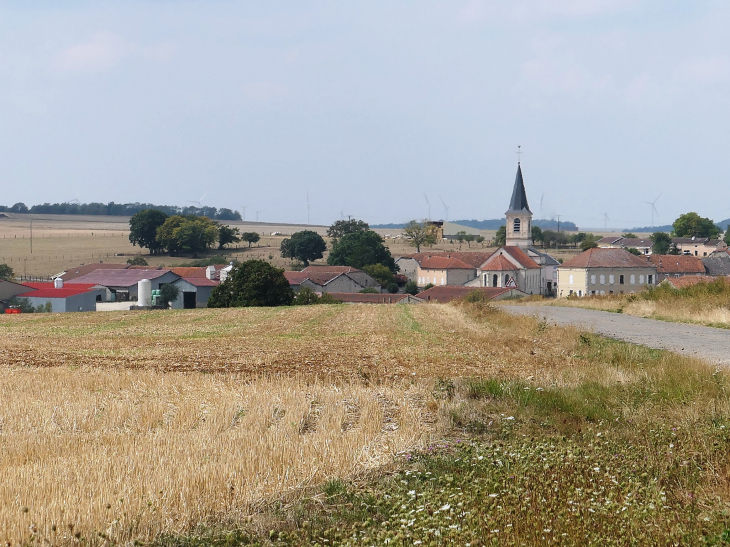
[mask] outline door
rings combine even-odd
[[[196,308],[196,292],[183,292],[183,309],[192,309]]]

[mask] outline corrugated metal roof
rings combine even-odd
[[[98,285],[85,283],[75,283],[70,286],[66,285],[62,288],[55,288],[54,283],[24,283],[24,285],[35,290],[30,291],[19,295],[19,297],[28,298],[28,297],[39,298],[65,298],[92,291]]]
[[[106,269],[126,269],[130,267],[125,264],[103,263],[93,263],[81,265],[75,268],[69,268],[64,274],[60,276],[65,282],[88,274],[97,270]]]
[[[78,277],[66,282],[71,284],[80,283],[90,283],[105,286],[113,286],[128,287],[137,284],[140,280],[145,279],[152,280],[172,272],[166,269],[160,270],[152,269],[148,270],[128,269],[117,269],[115,270],[97,270],[83,276]]]

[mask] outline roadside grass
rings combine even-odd
[[[16,349],[27,348],[55,331],[58,338],[37,347],[67,361],[49,368],[33,351],[1,367],[0,452],[0,499],[13,500],[0,509],[0,533],[16,544],[90,545],[143,544],[158,547],[313,545],[730,545],[730,381],[725,373],[696,360],[507,314],[487,302],[409,307],[424,334],[412,332],[399,306],[338,306],[336,316],[299,307],[268,314],[254,310],[205,311],[209,323],[189,322],[190,313],[143,317],[139,323],[89,333],[90,342],[123,355],[139,344],[121,341],[128,330],[150,328],[164,316],[172,321],[157,326],[147,349],[169,343],[171,356],[180,335],[196,329],[218,347],[217,362],[207,361],[211,354],[193,354],[182,371],[124,366],[99,358],[94,368],[70,351],[81,342],[62,333],[69,319],[38,323],[28,318],[5,332]],[[255,373],[224,374],[226,362],[267,342],[264,353],[285,352],[300,341],[271,334],[301,333],[310,352],[328,352],[330,358],[309,369],[310,354],[291,352],[288,374],[275,366],[272,355],[264,356]],[[236,323],[236,318],[247,326],[229,338],[208,329],[214,323]],[[427,349],[402,347],[408,334]],[[88,317],[89,327],[113,318]],[[348,353],[338,345],[345,332]],[[371,368],[365,355],[383,364]]]
[[[530,297],[520,300],[521,304],[586,308],[651,318],[673,322],[693,323],[722,328],[730,328],[730,279],[722,278],[710,279],[705,283],[699,283],[692,286],[676,289],[665,283],[647,289],[635,294],[622,294],[546,299],[538,297]]]

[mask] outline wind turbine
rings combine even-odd
[[[307,192],[307,225],[310,225],[310,208],[309,197],[308,190]]]
[[[661,192],[653,202],[645,201],[643,201],[643,203],[650,204],[651,208],[652,228],[654,228],[654,215],[657,214],[658,216],[658,212],[655,206],[655,204],[661,196]]]
[[[607,223],[610,219],[607,213],[604,213],[604,230],[607,230]]]
[[[248,206],[239,205],[240,209],[241,208],[243,215],[241,216],[243,216],[242,220],[245,221],[246,209]]]
[[[445,220],[447,221],[449,220],[449,216],[448,212],[449,208],[439,194],[439,198],[445,210]]]
[[[428,220],[432,219],[431,218],[431,208],[430,203],[426,194],[424,192],[424,197],[427,203],[428,207]]]
[[[202,208],[202,201],[206,196],[208,192],[207,190],[200,198],[199,200],[187,200],[188,202],[193,203],[197,203],[199,208]]]
[[[542,217],[543,209],[543,202],[545,194],[543,193],[540,200],[540,204],[539,211],[540,209],[540,214]]]
[[[264,210],[256,210],[256,222],[260,221],[259,220],[259,213],[263,211]]]

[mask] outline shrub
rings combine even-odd
[[[179,288],[175,285],[169,283],[163,284],[160,288],[160,299],[164,306],[174,301],[177,300],[180,292]]]
[[[404,292],[409,294],[414,295],[418,294],[419,290],[416,282],[412,281],[408,281],[405,285],[404,290]]]
[[[434,287],[434,284],[430,283],[429,283],[424,287],[424,291]]]
[[[358,293],[369,294],[378,294],[381,292],[380,291],[373,287],[370,287],[363,289]]]
[[[399,293],[398,292],[399,288],[397,284],[395,283],[390,283],[389,285],[388,283],[387,289],[388,293],[393,294]]]
[[[149,265],[147,261],[142,257],[134,257],[136,258],[129,259],[127,260],[127,264],[133,266],[147,266]]]
[[[302,287],[296,295],[293,301],[293,305],[298,306],[303,306],[308,305],[319,304],[320,298],[311,288],[307,287]]]

